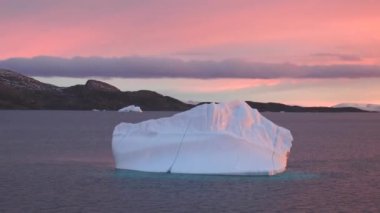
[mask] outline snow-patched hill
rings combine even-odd
[[[331,107],[336,108],[338,108],[351,107],[367,111],[380,112],[380,105],[376,104],[366,104],[350,103],[340,103],[342,104],[338,104]]]

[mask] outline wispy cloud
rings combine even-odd
[[[316,53],[311,55],[313,57],[329,59],[337,60],[342,61],[349,61],[358,62],[362,60],[362,58],[360,56],[352,54],[348,54],[334,53]]]
[[[116,58],[86,57],[62,58],[46,57],[22,58],[14,58],[0,61],[0,68],[10,69],[31,76],[51,76],[74,77],[88,77],[92,76],[105,77],[146,78],[159,78],[163,77],[176,78],[196,78],[200,79],[223,78],[240,78],[263,79],[290,78],[349,78],[380,77],[380,65],[327,65],[309,66],[281,63],[255,63],[239,60],[205,61],[185,61],[178,59],[147,57],[124,57]]]

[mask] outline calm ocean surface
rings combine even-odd
[[[380,113],[263,113],[272,121],[291,130],[295,139],[292,148],[287,171],[282,174],[274,176],[214,176],[159,174],[114,170],[111,148],[111,137],[114,126],[123,121],[136,122],[152,118],[172,115],[172,112],[145,112],[141,114],[134,113],[61,111],[0,111],[0,212],[262,212],[380,212]]]

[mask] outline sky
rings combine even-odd
[[[328,106],[343,102],[380,103],[380,8],[380,1],[374,0],[190,0],[6,0],[0,0],[0,68],[7,68],[36,78],[42,81],[64,86],[85,82],[89,78],[103,80],[113,84],[124,90],[150,89],[183,100],[206,101],[224,101],[238,99],[267,102],[278,102],[308,106],[315,105]]]

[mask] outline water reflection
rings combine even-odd
[[[271,176],[267,175],[210,175],[188,174],[178,174],[160,173],[144,172],[131,170],[127,170],[115,169],[114,172],[114,177],[121,179],[149,179],[172,180],[200,181],[263,181],[294,181],[315,179],[320,177],[320,175],[301,171],[286,171],[283,173]]]

